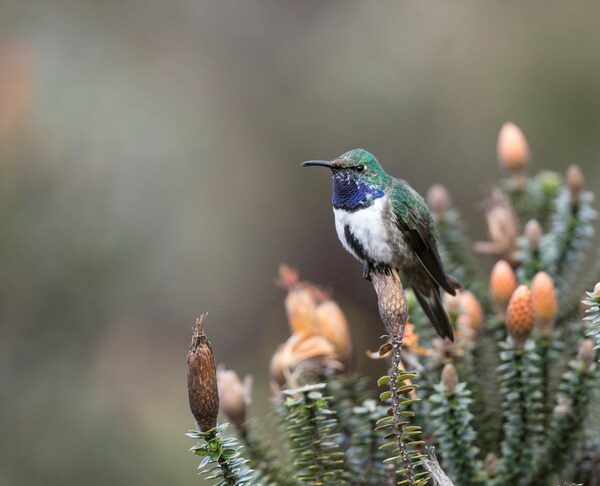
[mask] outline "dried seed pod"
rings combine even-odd
[[[520,285],[514,292],[509,301],[506,313],[506,324],[507,330],[516,347],[521,348],[531,333],[534,323],[534,318],[531,295],[531,291],[524,285]]]
[[[344,366],[345,371],[351,372],[353,356],[353,349],[352,342],[347,321],[344,314],[335,301],[329,300],[317,306],[315,313],[316,326],[319,334],[322,336],[334,346],[335,352],[339,360]]]
[[[531,297],[536,326],[542,335],[547,335],[551,330],[558,311],[558,302],[556,296],[556,292],[552,278],[545,272],[538,272],[533,279],[531,287]]]
[[[583,368],[588,371],[594,361],[595,356],[594,343],[591,339],[585,339],[582,344],[579,351],[578,357],[581,362]]]
[[[510,264],[503,260],[499,260],[493,267],[490,277],[490,292],[492,299],[500,313],[504,313],[509,300],[517,286],[517,281],[516,276]]]
[[[433,214],[439,218],[443,218],[445,214],[451,206],[451,199],[448,190],[441,184],[433,184],[428,190],[426,194],[426,201]]]
[[[571,164],[567,170],[566,177],[567,187],[570,193],[572,202],[578,202],[583,189],[584,179],[583,175],[580,168],[576,164]]]
[[[187,358],[188,382],[188,391],[190,408],[200,430],[206,432],[216,426],[219,406],[219,398],[214,357],[212,349],[204,331],[203,325],[207,314],[203,314],[196,322],[190,347]]]
[[[233,424],[239,429],[244,429],[246,420],[246,411],[247,407],[251,402],[252,376],[247,375],[242,382],[235,371],[225,369],[221,364],[217,370],[217,379],[220,404],[221,408],[225,413]]]
[[[402,335],[408,316],[408,310],[407,303],[403,287],[397,272],[388,268],[378,271],[373,271],[371,274],[372,282],[378,297],[378,303],[380,316],[385,326],[387,334],[391,336],[397,335]]]
[[[542,228],[540,224],[537,220],[533,219],[526,223],[524,232],[527,238],[527,240],[530,246],[535,249],[539,248],[540,243],[542,236]]]
[[[530,157],[529,147],[526,139],[523,133],[519,127],[513,123],[507,122],[502,127],[499,133],[497,144],[497,153],[499,163],[502,169],[507,171],[512,175],[521,175],[525,170]]]
[[[456,369],[452,363],[448,363],[442,368],[441,378],[441,382],[445,390],[450,391],[454,391],[458,382],[458,375]]]

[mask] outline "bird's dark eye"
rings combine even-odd
[[[365,166],[361,164],[355,167],[355,170],[359,173],[360,173],[364,172],[365,168]]]

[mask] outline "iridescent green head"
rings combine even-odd
[[[333,177],[333,207],[354,210],[369,206],[376,199],[382,197],[387,175],[382,168],[375,157],[370,153],[362,149],[353,149],[343,154],[331,161],[325,161],[317,160],[304,162],[301,166],[319,166],[331,168]]]
[[[301,166],[322,166],[330,168],[334,173],[334,178],[336,175],[351,176],[356,180],[360,180],[371,185],[383,184],[386,174],[373,154],[363,149],[357,148],[344,153],[332,161],[328,161],[316,160],[304,162]]]

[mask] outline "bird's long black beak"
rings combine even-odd
[[[318,160],[309,160],[311,161],[306,161],[301,164],[302,167],[313,166],[320,166],[329,168],[334,171],[337,167],[334,163],[330,161]]]

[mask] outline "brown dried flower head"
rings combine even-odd
[[[441,382],[445,390],[450,391],[454,391],[458,382],[458,375],[456,369],[452,363],[448,363],[442,368],[441,378]]]
[[[427,204],[435,216],[439,218],[443,218],[448,210],[451,206],[451,199],[448,190],[441,184],[433,184],[428,190],[426,194],[426,200]]]
[[[507,122],[502,127],[499,133],[497,145],[497,153],[499,163],[502,169],[506,170],[512,175],[520,175],[524,172],[530,157],[529,147],[526,139],[523,133],[519,127],[513,123]]]
[[[508,304],[506,315],[506,324],[508,332],[516,347],[522,347],[529,336],[532,330],[534,323],[534,316],[531,295],[531,291],[524,285],[520,285],[514,292]]]
[[[286,265],[282,264],[279,269],[279,279],[276,281],[277,285],[286,289],[288,293],[284,302],[290,328],[292,334],[296,333],[317,334],[318,330],[316,326],[316,307],[323,302],[330,300],[329,294],[308,281],[299,281],[299,276],[297,271]]]
[[[558,311],[558,305],[555,288],[552,278],[545,272],[538,272],[533,279],[531,287],[531,297],[536,326],[543,335],[547,335],[551,331]]]
[[[496,306],[499,312],[503,314],[505,310],[509,300],[517,286],[517,280],[514,272],[510,264],[503,260],[499,260],[493,267],[490,277],[490,292],[492,299]]]
[[[302,333],[313,334],[317,332],[315,325],[315,320],[316,304],[310,292],[302,288],[298,288],[290,291],[285,299],[285,305],[288,321],[292,334],[297,333]]]
[[[348,325],[347,321],[344,314],[336,302],[329,300],[317,306],[315,313],[316,326],[319,334],[332,344],[338,359],[344,366],[344,370],[351,373],[353,356],[353,347]]]
[[[283,344],[278,347],[270,362],[270,374],[274,391],[278,391],[283,387],[294,388],[300,385],[314,382],[322,376],[329,370],[341,370],[344,366],[338,361],[334,346],[322,336],[301,333],[293,335]]]
[[[527,240],[530,246],[535,249],[539,248],[540,243],[542,236],[542,228],[540,224],[537,220],[533,219],[526,223],[524,232],[527,238]]]
[[[188,391],[190,408],[200,430],[206,432],[216,426],[219,406],[219,398],[214,357],[212,349],[204,331],[203,325],[207,314],[203,314],[196,322],[190,347],[187,358],[188,382]]]
[[[251,402],[252,376],[247,375],[242,382],[236,372],[232,370],[227,370],[224,366],[220,365],[217,370],[217,379],[220,403],[221,408],[233,424],[239,429],[245,428],[246,412],[247,407]]]
[[[579,351],[578,357],[581,362],[582,366],[585,371],[588,371],[593,363],[595,358],[594,342],[590,339],[585,339],[582,344]]]
[[[460,334],[465,340],[473,342],[477,340],[483,324],[484,315],[482,306],[475,295],[469,291],[461,291],[459,295],[459,307],[460,311],[456,320],[456,325]]]
[[[584,178],[580,168],[575,164],[571,164],[567,170],[566,177],[567,187],[570,193],[572,202],[576,202],[579,200],[581,193],[583,189],[584,182]]]

